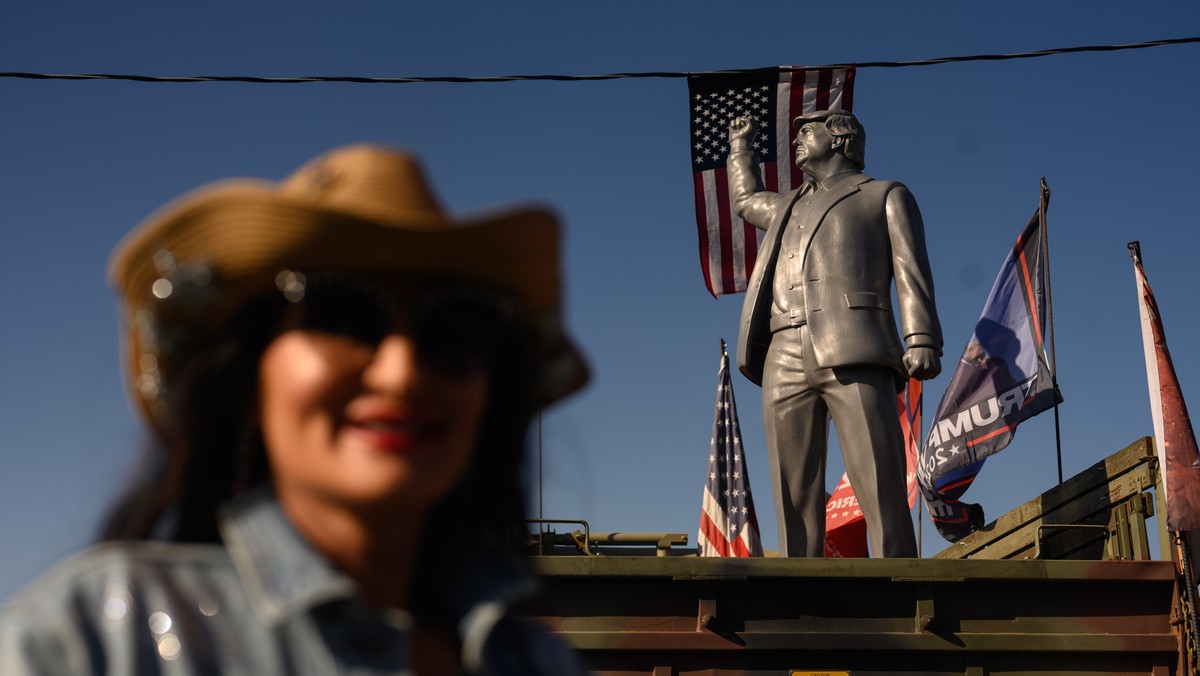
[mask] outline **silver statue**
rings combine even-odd
[[[763,410],[782,556],[823,556],[825,530],[825,476],[829,417],[836,428],[848,475],[865,517],[873,556],[918,557],[906,496],[903,442],[895,396],[910,376],[924,381],[939,374],[942,338],[920,212],[909,190],[899,182],[875,180],[861,172],[864,167],[865,132],[853,114],[841,111],[821,111],[796,118],[795,163],[811,181],[785,195],[763,190],[757,157],[750,147],[758,128],[746,115],[730,122],[728,168],[731,199],[739,216],[766,232],[743,305],[737,355],[741,373],[763,388]],[[900,340],[890,297],[894,279],[904,342]]]

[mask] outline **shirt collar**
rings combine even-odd
[[[327,602],[360,597],[357,582],[336,568],[307,542],[287,518],[271,490],[260,490],[237,499],[223,507],[220,528],[225,544],[255,612],[266,622],[273,624]],[[509,559],[484,548],[475,547],[447,554],[439,576],[438,603],[449,617],[458,618],[460,635],[466,636],[479,633],[482,612],[484,617],[534,595],[540,589],[537,581]]]
[[[848,178],[861,172],[851,169],[828,176],[822,182],[812,181],[813,189],[814,192],[831,190],[836,187]]]
[[[259,491],[233,501],[223,509],[220,527],[225,544],[255,612],[266,622],[276,624],[291,616],[328,601],[357,596],[357,585],[351,578],[337,570],[295,530],[270,491]]]

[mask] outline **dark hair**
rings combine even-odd
[[[113,504],[102,527],[101,540],[158,539],[186,542],[219,542],[218,511],[232,497],[270,482],[270,472],[259,428],[258,397],[259,361],[267,346],[286,326],[287,302],[273,296],[246,305],[211,344],[197,350],[171,381],[158,435],[149,446],[140,477]],[[535,411],[533,387],[535,376],[534,340],[518,327],[504,334],[488,366],[489,400],[470,468],[455,487],[427,515],[422,553],[451,551],[453,542],[465,541],[503,550],[514,551],[524,532],[526,484],[524,466],[526,434]]]
[[[264,298],[248,304],[232,318],[216,338],[197,348],[173,376],[161,406],[156,433],[146,444],[142,466],[133,484],[114,502],[101,529],[101,540],[159,538],[187,542],[219,542],[216,514],[220,506],[236,494],[268,481],[269,475],[257,421],[258,360],[281,327],[284,305],[282,298]]]

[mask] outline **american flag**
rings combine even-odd
[[[691,124],[691,149],[701,264],[707,287],[714,297],[726,294],[744,292],[759,248],[759,231],[733,213],[730,203],[725,163],[728,152],[728,128],[731,120],[741,115],[752,115],[760,130],[753,146],[759,155],[761,172],[766,189],[775,192],[787,192],[803,184],[804,176],[791,160],[792,120],[801,114],[828,109],[852,110],[854,68],[798,70],[770,69],[741,74],[700,75],[689,77]]]
[[[699,532],[697,540],[701,556],[732,556],[743,557],[763,555],[757,519],[752,498],[729,370],[729,361],[723,345],[721,363],[719,371],[716,409],[710,451],[708,475],[704,490]]]

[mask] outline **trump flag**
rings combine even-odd
[[[1005,260],[978,321],[929,427],[929,435],[921,451],[917,474],[919,487],[929,506],[931,520],[944,538],[953,543],[984,524],[981,506],[959,501],[971,484],[987,457],[1007,447],[1019,423],[1056,405],[1057,396],[1045,350],[1046,321],[1045,254],[1040,212],[1035,212]]]
[[[794,70],[772,69],[735,73],[689,76],[691,153],[701,265],[706,285],[713,296],[744,292],[758,252],[760,235],[758,229],[740,219],[733,211],[730,202],[725,163],[728,152],[728,128],[731,120],[742,115],[752,115],[760,131],[752,147],[759,155],[759,167],[766,189],[775,192],[787,192],[804,184],[804,174],[791,162],[792,120],[802,114],[828,109],[852,110],[854,68]]]

